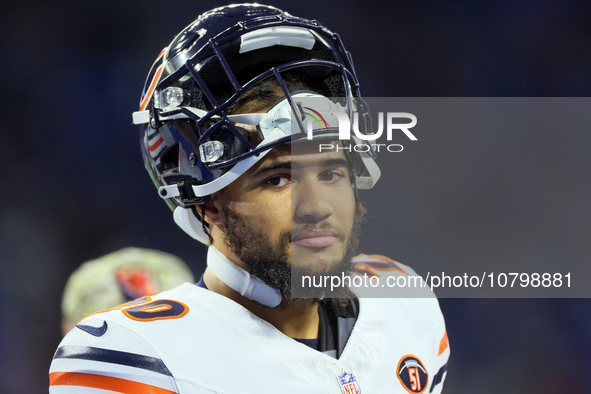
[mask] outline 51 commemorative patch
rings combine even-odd
[[[428,385],[428,374],[426,369],[420,360],[416,357],[412,355],[407,355],[402,357],[398,364],[397,373],[398,378],[403,386],[409,393],[418,394],[423,393]]]

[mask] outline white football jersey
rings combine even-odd
[[[273,326],[230,299],[193,284],[186,283],[172,290],[88,316],[65,336],[56,352],[50,370],[50,393],[181,393],[324,393],[347,394],[400,393],[440,393],[445,379],[449,349],[444,321],[436,298],[359,298],[359,314],[342,354],[336,359],[284,335]]]

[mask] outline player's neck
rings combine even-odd
[[[208,289],[224,296],[238,303],[260,318],[270,323],[285,335],[293,338],[306,339],[318,338],[319,317],[318,314],[318,304],[316,300],[283,300],[279,306],[272,308],[263,305],[245,297],[228,286],[218,278],[207,268],[204,274],[204,281]]]

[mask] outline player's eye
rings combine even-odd
[[[321,180],[329,182],[335,182],[343,178],[343,175],[339,172],[333,171],[329,171],[324,173],[320,175]]]
[[[266,180],[265,182],[267,185],[279,187],[287,185],[289,181],[289,178],[284,176],[276,176]]]

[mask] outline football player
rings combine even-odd
[[[449,351],[444,321],[435,297],[362,298],[345,285],[332,292],[328,286],[305,286],[304,277],[342,277],[363,273],[401,275],[415,274],[411,269],[380,255],[361,255],[352,259],[357,242],[356,231],[365,211],[357,196],[357,189],[370,189],[381,176],[371,149],[350,149],[361,140],[357,134],[349,141],[338,139],[343,114],[364,123],[368,116],[350,56],[338,36],[315,21],[295,17],[276,8],[255,4],[240,4],[210,10],[182,31],[158,56],[148,76],[133,122],[141,126],[144,161],[161,197],[171,206],[175,222],[189,235],[208,246],[207,269],[198,284],[185,284],[156,296],[144,297],[85,318],[65,337],[56,352],[50,371],[50,392],[102,392],[185,393],[441,393]],[[369,133],[368,126],[359,125],[356,134]]]

